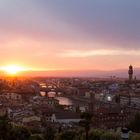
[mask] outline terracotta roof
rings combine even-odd
[[[106,107],[102,107],[98,109],[97,112],[98,113],[108,114],[111,113],[120,113],[121,112],[121,108],[119,107],[112,107],[108,108]]]
[[[58,112],[60,113],[55,113],[57,119],[80,119],[80,114],[79,113],[71,112]]]

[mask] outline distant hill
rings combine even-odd
[[[118,77],[127,78],[128,76],[128,70],[126,69],[121,69],[119,70],[106,71],[94,70],[84,70],[80,71],[72,70],[58,70],[42,71],[29,71],[23,72],[19,75],[26,76],[31,76],[35,77],[33,76],[49,77],[109,77],[114,76]],[[137,76],[137,78],[140,78],[140,68],[135,68],[134,71],[134,76]]]

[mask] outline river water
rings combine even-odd
[[[59,100],[59,104],[62,105],[73,105],[73,101],[70,99],[66,97],[60,97],[62,96],[58,97],[54,96],[57,94],[54,92],[48,92],[48,96],[50,97],[54,97],[55,99]]]
[[[70,99],[66,97],[55,97],[55,99],[59,100],[59,104],[62,105],[73,105],[73,101]]]
[[[59,104],[62,105],[71,105],[80,106],[84,106],[88,104],[86,103],[81,101],[75,100],[73,100],[67,97],[64,97],[60,96],[61,94],[58,96],[57,97],[55,92],[48,92],[48,97],[53,97],[58,100],[59,100]]]

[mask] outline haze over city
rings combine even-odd
[[[98,70],[102,71],[107,70],[127,69],[128,65],[132,64],[136,67],[140,67],[140,62],[138,61],[140,58],[140,51],[139,47],[140,43],[140,20],[139,16],[140,10],[140,2],[129,0],[125,1],[119,0],[115,1],[109,0],[88,0],[88,2],[84,0],[72,0],[68,1],[62,0],[58,1],[46,0],[26,0],[22,1],[16,0],[5,0],[0,2],[0,19],[1,17],[0,28],[1,32],[0,37],[0,53],[1,67],[5,66],[14,65],[30,70],[37,70],[41,71],[54,70],[63,70],[63,74],[67,70],[79,71],[94,70]]]

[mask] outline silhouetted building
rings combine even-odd
[[[129,81],[132,81],[133,77],[133,66],[131,65],[130,64],[128,72],[129,76]]]

